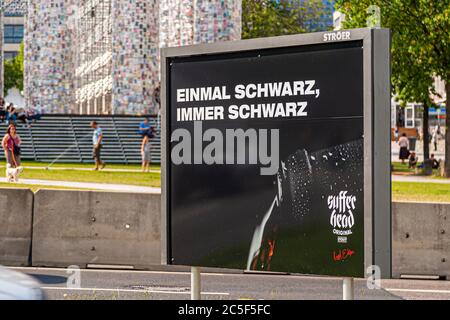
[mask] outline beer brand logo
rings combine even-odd
[[[355,209],[356,197],[351,195],[346,195],[349,193],[346,191],[340,191],[338,195],[332,195],[328,197],[328,208],[331,210],[330,223],[333,228],[333,234],[340,236],[346,236],[352,234],[351,228],[353,227],[355,222],[353,212]]]

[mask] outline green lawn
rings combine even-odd
[[[160,187],[160,173],[126,172],[98,171],[63,170],[25,169],[20,178],[25,179],[54,180],[61,181],[88,182],[102,183],[131,185],[155,187]]]
[[[415,174],[415,169],[409,168],[408,166],[408,162],[405,162],[405,164],[403,164],[400,162],[394,162],[392,163],[393,167],[393,170],[394,172],[405,173]],[[442,178],[439,174],[439,170],[435,169],[434,171],[433,169],[433,175],[429,176],[429,178],[434,178],[438,179]],[[419,174],[420,172],[423,169],[419,169]]]
[[[392,182],[392,197],[393,201],[411,201],[440,202],[450,202],[450,184],[419,183],[399,182]],[[36,192],[40,189],[73,189],[75,188],[68,188],[52,186],[44,186],[23,184],[5,183],[0,183],[0,188],[28,188],[35,192]],[[159,188],[159,180],[152,185]],[[75,189],[76,190],[87,190],[85,189]]]
[[[392,182],[392,199],[395,201],[413,201],[438,202],[450,202],[450,184],[428,183],[397,182]]]
[[[85,182],[92,182],[117,183],[136,185],[159,187],[160,185],[159,174],[155,174],[127,173],[123,174],[100,172],[87,172],[65,171],[47,171],[33,170],[30,175],[30,170],[24,174],[25,177],[28,173],[28,178],[51,180],[63,180]],[[393,201],[403,201],[450,202],[450,184],[426,183],[392,182],[392,197]],[[0,183],[0,188],[29,188],[34,192],[40,189],[75,189],[69,188],[50,186],[43,186],[23,184],[5,183]],[[59,175],[64,172],[63,176]],[[133,180],[125,180],[127,179],[135,179]]]
[[[56,163],[51,166],[49,170],[45,170],[49,163],[30,161],[24,161],[20,164],[25,167],[34,167],[33,169],[26,168],[21,176],[22,179],[54,180],[59,181],[88,182],[114,184],[136,185],[139,186],[160,187],[160,176],[159,172],[154,172],[146,173],[140,172],[141,167],[137,164],[107,164],[105,170],[96,171],[92,170],[94,164],[70,163]],[[138,172],[116,171],[109,171],[106,169],[125,170],[139,170]],[[152,165],[150,169],[160,171],[160,165]],[[0,165],[0,171],[5,169],[4,163]],[[62,168],[72,168],[74,169],[63,170]],[[86,170],[76,170],[78,169],[88,169]],[[55,169],[61,168],[59,171]]]
[[[393,167],[393,171],[396,172],[409,172],[414,173],[414,169],[412,169],[408,168],[408,164],[406,161],[405,164],[403,164],[400,162],[394,162],[392,163]]]

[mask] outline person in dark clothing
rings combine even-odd
[[[41,119],[41,113],[34,109],[35,108],[30,108],[26,113],[28,121],[33,123]]]
[[[13,104],[12,103],[7,107],[6,112],[6,118],[7,124],[13,124],[16,122],[17,118],[17,111]]]
[[[432,162],[432,168],[434,169],[438,169],[440,165],[439,161],[437,161],[437,160],[434,155],[435,154],[431,154],[430,159]]]
[[[20,121],[28,127],[30,127],[29,123],[25,109],[20,109],[17,113],[17,120]]]
[[[415,169],[417,165],[418,159],[416,156],[415,152],[411,152],[409,157],[408,164],[409,164],[409,168],[411,168]]]

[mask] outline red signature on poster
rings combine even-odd
[[[333,253],[333,260],[336,261],[341,261],[345,260],[350,257],[354,255],[355,252],[353,250],[349,249],[341,249],[336,252],[335,250]]]

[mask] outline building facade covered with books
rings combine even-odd
[[[241,0],[49,0],[28,0],[25,33],[26,68],[25,75],[27,105],[38,108],[47,113],[92,114],[157,114],[159,109],[159,58],[160,48],[241,39]]]

